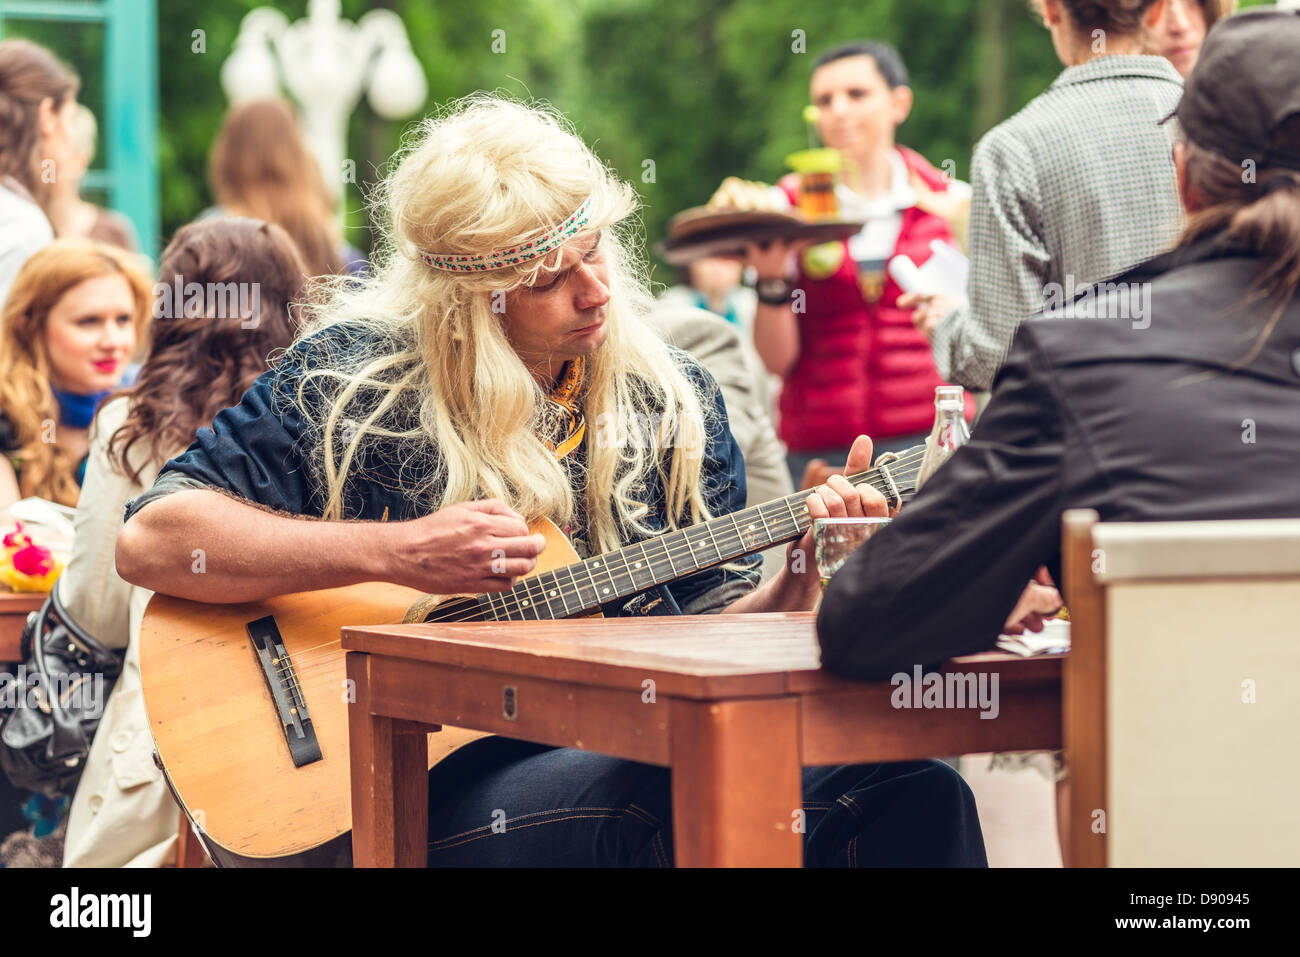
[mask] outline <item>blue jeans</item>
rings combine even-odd
[[[476,740],[430,770],[429,866],[604,867],[627,866],[668,867],[673,865],[670,770],[572,749],[558,749],[502,738]],[[924,761],[809,768],[803,770],[804,856],[806,866],[845,867],[916,866],[988,866],[973,795],[958,774],[942,763]]]

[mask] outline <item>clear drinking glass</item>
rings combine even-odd
[[[847,560],[854,551],[891,520],[886,517],[848,517],[844,518],[819,518],[814,520],[814,534],[815,558],[823,591],[832,577]]]

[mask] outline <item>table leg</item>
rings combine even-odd
[[[356,700],[349,706],[349,736],[353,831],[353,861],[355,867],[423,867],[427,866],[428,792],[428,739],[429,725],[372,714],[369,690],[369,656],[351,651],[347,655],[347,675],[355,682]]]
[[[717,866],[801,866],[803,824],[798,700],[791,698],[706,702],[675,699],[672,703],[672,804],[675,862],[680,867]]]

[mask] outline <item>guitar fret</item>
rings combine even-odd
[[[628,579],[628,584],[627,593],[632,594],[638,592],[643,588],[642,584],[637,579],[637,573],[632,566],[632,558],[628,553],[628,549],[619,549],[619,558],[623,564],[623,570],[619,573]]]
[[[730,517],[738,539],[739,546],[743,549],[747,549],[749,543],[744,536],[736,519],[736,513],[732,512],[729,516]]]
[[[798,517],[794,511],[789,498],[782,499],[790,512],[791,517],[794,523],[795,531],[799,531],[800,527],[800,522]]]
[[[768,526],[760,504],[755,510],[758,514],[758,516],[764,527],[764,531],[767,536],[769,543],[775,542],[775,540]]]
[[[592,566],[589,562],[583,562],[583,569],[586,573],[589,580],[594,600],[596,605],[600,605],[599,596],[599,587],[596,583],[595,576]]]
[[[564,594],[564,589],[557,576],[552,575],[552,577],[555,582],[565,609],[565,617],[569,617],[571,613],[567,600]]]
[[[530,583],[528,587],[529,593],[533,601],[534,608],[538,609],[540,618],[540,609],[538,603],[538,597],[540,597],[546,608],[548,618],[553,619],[557,617],[551,604],[550,597],[546,592],[544,585],[535,577],[525,580]],[[537,594],[532,594],[535,586]]]
[[[651,587],[659,582],[654,570],[654,564],[650,558],[646,549],[645,540],[643,539],[637,543],[640,549],[646,570],[646,572],[649,576],[649,584],[644,587]]]
[[[610,579],[613,586],[613,593],[611,599],[621,597],[622,593],[626,590],[624,586],[620,586],[615,575],[621,578],[627,576],[625,560],[623,569],[619,569],[612,564],[613,560],[622,558],[621,554],[617,551],[613,552],[607,553],[604,558],[606,573]]]
[[[673,551],[684,543],[694,570],[725,562],[729,556],[756,552],[800,534],[810,517],[795,510],[793,495],[727,514],[735,540],[734,550],[720,540],[719,533],[726,534],[721,516],[704,523],[697,542],[691,539],[692,526],[655,537],[660,551],[651,557],[646,538],[634,543],[639,553],[632,552],[633,544],[601,556],[576,562],[543,576],[523,580],[505,594],[487,593],[479,598],[498,621],[549,616],[553,618],[568,617],[687,574],[674,560]],[[913,494],[913,480],[918,467],[910,457],[905,463],[894,462],[897,473],[875,467],[847,480],[856,485],[865,482],[889,496],[896,494],[905,501]],[[785,507],[792,526],[788,531],[780,526],[787,517],[776,515],[771,522],[765,512],[766,506]],[[696,551],[696,545],[710,545],[716,560]],[[742,528],[738,517],[744,513],[747,524]],[[571,589],[575,600],[572,604],[566,592]],[[563,609],[562,615],[555,603],[557,598]],[[567,584],[559,575],[567,571]],[[597,580],[602,573],[608,585]],[[609,563],[621,561],[621,569]]]
[[[576,600],[580,611],[592,607],[592,604],[588,603],[581,591],[581,586],[576,577],[574,571],[575,566],[571,565],[567,567],[571,584],[575,593]]]
[[[717,553],[719,563],[725,561],[722,549],[720,548],[712,530],[712,522],[705,523],[704,527],[708,533],[714,548]]]
[[[694,553],[694,551],[689,540],[689,528],[681,531],[682,538],[685,542],[691,558],[691,563],[698,568],[700,564]]]
[[[614,576],[610,575],[610,569],[607,565],[604,569],[604,577],[607,577],[614,592],[607,588],[603,590],[608,597],[601,602],[603,606],[605,601],[613,601],[619,588],[614,580]],[[595,593],[597,597],[601,596],[601,586],[596,584],[594,575],[591,579],[591,588],[595,588]],[[601,559],[596,558],[591,563],[591,568],[597,568],[601,567]]]
[[[514,585],[511,590],[520,609],[520,615],[523,620],[536,620],[538,616],[528,592],[528,583],[526,579]],[[522,587],[522,595],[520,593]]]
[[[551,581],[549,585],[539,576],[535,579],[538,583],[541,590],[545,593],[547,606],[552,618],[568,617],[569,613],[567,601],[564,597],[562,588],[558,587],[554,574],[549,576]],[[556,616],[551,600],[553,598],[559,598],[564,608],[564,616]],[[552,585],[557,587],[550,587]]]
[[[624,568],[622,573],[629,579],[630,592],[638,592],[655,584],[653,573],[647,569],[645,560],[633,562],[633,558],[629,553],[633,547],[629,545],[617,553],[623,563]],[[644,546],[640,542],[635,543],[640,547],[644,558]],[[642,583],[648,573],[649,575],[649,583]]]
[[[487,592],[486,594],[492,614],[499,620],[510,620],[508,609],[498,593]],[[500,612],[496,609],[498,601],[501,606]]]
[[[659,540],[660,545],[663,549],[666,558],[672,571],[674,577],[676,577],[678,573],[674,562],[673,564],[671,553],[668,547],[665,543],[665,539],[661,536]]]

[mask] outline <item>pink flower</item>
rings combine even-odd
[[[4,548],[20,548],[26,545],[31,545],[32,541],[31,537],[22,531],[23,526],[21,521],[16,521],[15,529],[4,536],[3,541]]]
[[[45,547],[28,544],[14,553],[12,560],[15,570],[28,576],[39,577],[49,574],[54,568],[54,561],[51,551]]]

